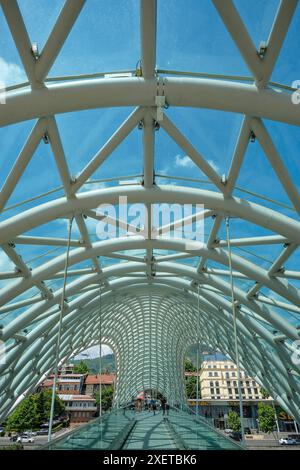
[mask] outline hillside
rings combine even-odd
[[[102,357],[102,373],[109,372],[115,372],[115,363],[114,356],[113,354],[109,354]],[[89,369],[92,373],[99,373],[99,357],[97,358],[84,358],[83,360],[87,365]],[[71,361],[75,364],[81,362],[81,359]]]

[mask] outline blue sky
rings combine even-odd
[[[158,0],[157,49],[157,67],[163,69],[224,74],[251,75],[210,0]],[[139,0],[88,0],[50,72],[50,76],[134,69],[140,57],[139,16]],[[242,120],[242,115],[203,109],[169,108],[168,115],[216,170],[220,174],[227,174]],[[56,118],[71,173],[75,176],[131,112],[131,108],[111,108],[58,115]],[[241,187],[290,206],[290,202],[268,162],[258,142],[249,145],[237,184]],[[41,143],[7,205],[11,205],[59,186],[60,182],[50,147]],[[135,129],[92,177],[100,179],[121,176],[142,174],[142,133]],[[179,147],[161,129],[156,135],[155,171],[166,175],[204,179],[203,175]],[[61,0],[44,0],[20,0],[19,4],[31,39],[42,48],[63,4]],[[236,5],[256,46],[263,40],[267,39],[279,2],[275,0],[257,0],[253,9],[253,3],[248,0],[235,0]],[[300,188],[299,179],[300,175],[299,156],[300,128],[266,120],[265,124],[296,185]],[[300,78],[299,34],[300,28],[300,11],[299,5],[271,79],[288,85]],[[0,129],[0,186],[2,185],[35,122],[29,121]],[[26,80],[22,65],[3,15],[0,10],[0,79],[9,86]],[[266,268],[279,252],[279,246],[253,248],[242,255]],[[239,221],[232,223],[232,237],[263,235],[269,232]],[[59,220],[34,230],[32,234],[41,235],[65,236],[66,224]],[[27,261],[50,249],[20,246],[18,250]],[[299,269],[299,251],[288,263],[289,269]],[[1,220],[35,204],[31,203],[17,209],[11,210],[1,215]],[[4,255],[0,256],[0,270],[13,268]],[[273,208],[279,207],[247,195],[251,200],[265,204]],[[193,187],[214,188],[200,183],[189,183]],[[296,218],[295,213],[287,209],[279,209],[286,214]],[[207,221],[205,232],[209,233],[211,221]],[[235,196],[246,197],[240,192],[235,190]],[[224,237],[225,233],[222,225],[219,236]],[[259,261],[255,253],[266,258]],[[172,181],[160,179],[160,183]]]

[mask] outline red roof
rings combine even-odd
[[[50,386],[54,385],[53,384],[53,380],[51,380],[47,379],[43,381],[40,385],[45,387]]]
[[[90,374],[88,374],[85,379],[85,384],[88,385],[96,385],[100,383],[100,380],[102,384],[113,384],[115,381],[115,374],[101,374],[101,376],[98,374],[94,375]]]

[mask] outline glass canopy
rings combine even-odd
[[[104,339],[116,351],[118,375],[115,401],[124,402],[143,388],[159,387],[174,400],[184,398],[182,366],[185,349],[197,341],[215,348],[236,359],[233,342],[233,307],[237,317],[240,364],[294,417],[300,419],[299,361],[295,359],[299,345],[300,283],[299,259],[300,215],[298,144],[300,138],[299,58],[295,51],[300,15],[296,0],[260,0],[254,9],[247,0],[194,0],[170,2],[150,0],[68,0],[64,1],[0,0],[0,139],[1,157],[0,186],[0,336],[6,356],[0,365],[0,420],[54,368],[57,339],[60,345],[59,362]],[[156,219],[149,208],[161,204],[160,214]],[[58,337],[58,321],[62,320],[62,337]],[[234,286],[232,306],[230,275]],[[196,214],[203,221],[198,227]]]

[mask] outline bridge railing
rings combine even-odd
[[[184,448],[189,449],[213,450],[217,449],[222,450],[241,450],[245,448],[239,443],[234,441],[213,426],[211,422],[207,419],[198,415],[185,404],[177,404],[179,405],[169,407],[169,411],[166,411],[165,416],[171,426],[173,432],[180,436],[181,441]]]
[[[70,431],[65,434],[53,439],[51,442],[42,447],[42,449],[55,450],[67,450],[76,449],[80,450],[91,449],[116,449],[121,447],[123,442],[126,438],[135,422],[135,416],[133,411],[126,405],[121,407],[113,407],[111,411],[97,418]]]

